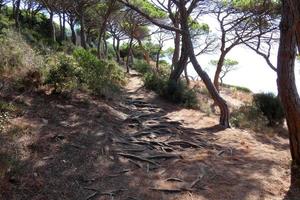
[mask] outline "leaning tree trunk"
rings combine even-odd
[[[299,95],[297,92],[295,81],[294,67],[296,55],[296,46],[297,42],[296,39],[295,26],[295,22],[299,21],[300,19],[295,19],[293,15],[292,9],[286,1],[282,1],[282,11],[280,45],[279,44],[278,61],[277,72],[278,80],[277,78],[278,91],[285,113],[289,132],[290,146],[291,153],[292,157],[294,163],[300,166],[300,100]],[[294,0],[295,5],[299,4],[298,0]]]
[[[215,103],[219,108],[221,113],[220,114],[219,124],[223,126],[224,128],[228,128],[230,127],[229,120],[229,111],[228,106],[226,102],[220,95],[214,86],[209,77],[207,73],[203,70],[198,62],[196,57],[194,53],[193,54],[193,49],[191,41],[190,42],[190,60],[199,76],[200,76],[209,92]]]
[[[214,77],[214,85],[219,93],[220,89],[220,85],[219,81],[220,79],[220,75],[222,71],[222,67],[223,67],[226,54],[222,52],[218,61]]]
[[[223,126],[224,128],[228,128],[230,127],[229,120],[229,111],[228,106],[226,102],[220,95],[213,84],[207,73],[203,70],[198,62],[195,54],[193,45],[189,29],[188,20],[188,14],[184,4],[183,4],[181,8],[180,9],[181,22],[181,26],[183,30],[182,37],[182,43],[185,43],[185,47],[184,49],[188,54],[191,62],[195,70],[201,78],[209,92],[215,103],[219,108],[220,110],[220,115],[219,124]]]

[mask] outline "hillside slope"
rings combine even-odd
[[[1,184],[0,199],[34,199],[99,199],[163,199],[218,200],[293,199],[285,195],[289,191],[290,179],[288,140],[287,136],[282,134],[270,135],[237,129],[224,130],[216,126],[218,118],[213,115],[209,116],[197,110],[183,109],[159,99],[155,94],[144,89],[140,77],[135,74],[131,76],[121,96],[113,100],[103,100],[78,91],[68,96],[47,95],[42,92],[8,93],[1,92],[1,102],[12,102],[16,108],[10,118],[0,137],[0,158],[8,158],[1,162],[0,171]]]

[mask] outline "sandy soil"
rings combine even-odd
[[[231,129],[224,130],[216,125],[218,121],[218,117],[195,110],[184,109],[161,100],[153,93],[145,90],[138,75],[132,75],[122,95],[113,100],[105,100],[91,96],[79,91],[65,97],[38,93],[20,93],[1,94],[1,101],[14,101],[23,111],[10,117],[9,123],[0,136],[0,199],[7,200],[21,199],[44,200],[70,199],[87,200],[149,200],[253,200],[300,199],[295,188],[290,187],[290,158],[287,133],[257,133],[249,130]]]

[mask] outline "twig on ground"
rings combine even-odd
[[[166,180],[166,181],[179,182],[184,182],[184,181],[178,178],[169,178],[167,179]]]
[[[100,193],[97,192],[95,192],[93,193],[86,198],[86,200],[89,200],[94,197],[98,194]]]
[[[177,141],[173,141],[166,143],[169,145],[178,145],[182,147],[190,147],[197,148],[201,148],[201,146],[197,144],[190,142],[179,140]]]
[[[144,158],[131,154],[118,153],[118,155],[128,158],[134,159],[145,162],[155,165],[158,165],[158,163],[152,161],[145,158]]]

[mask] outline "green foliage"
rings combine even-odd
[[[266,125],[267,124],[267,120],[266,118],[260,110],[254,105],[246,105],[242,106],[238,109],[235,110],[231,113],[231,117],[230,122],[232,125],[232,126],[240,128],[246,128],[256,130],[254,131],[263,129]]]
[[[4,15],[0,14],[0,34],[4,28],[5,29],[9,28],[12,24],[12,23],[8,17]]]
[[[196,92],[194,89],[190,89],[183,81],[179,81],[178,83],[173,81],[169,81],[167,75],[159,75],[155,73],[147,72],[144,76],[144,83],[146,88],[155,91],[157,94],[171,102],[182,105],[183,106],[189,108],[198,108],[198,100]]]
[[[5,102],[6,101],[0,101],[0,112],[13,112],[17,111],[17,108],[14,104]]]
[[[278,97],[277,97],[272,93],[258,93],[260,94],[255,94],[253,98],[253,104],[256,105],[257,108],[261,110],[261,111],[268,120],[269,124],[267,125],[273,126],[279,124],[283,124],[284,117],[284,112],[280,101]]]
[[[120,68],[116,62],[112,61],[104,61],[100,60],[95,56],[89,52],[83,49],[76,49],[73,54],[80,68],[80,75],[81,81],[87,85],[90,90],[99,95],[110,96],[115,92],[119,90],[120,86],[125,83],[125,75],[121,68]]]
[[[151,66],[144,60],[139,59],[135,59],[133,65],[133,69],[134,69],[138,72],[142,74],[146,74],[146,73],[151,71]]]
[[[1,35],[0,33],[0,75],[6,75],[10,77],[20,78],[26,74],[30,70],[41,67],[43,64],[43,58],[34,51],[31,46],[27,44],[27,43],[20,34],[14,31],[9,29],[5,29]]]
[[[167,79],[167,77],[159,76],[158,75],[151,72],[146,72],[148,73],[144,74],[144,85],[147,89],[155,91],[159,93],[160,93],[160,91],[164,86]]]
[[[283,123],[284,115],[280,102],[274,94],[270,93],[264,94],[266,93],[262,93],[253,95],[253,100],[251,105],[247,105],[243,106],[236,110],[231,113],[231,124],[236,127],[243,128],[247,128],[257,130],[262,130],[266,126],[273,126],[278,124],[280,125]]]
[[[160,9],[156,6],[153,5],[153,4],[146,0],[132,0],[131,4],[135,5],[135,6],[140,8],[143,12],[147,13],[150,17],[155,18],[163,18],[167,17],[167,13]]]
[[[225,59],[223,65],[224,66],[226,67],[235,66],[239,64],[238,61],[230,59]],[[210,63],[215,66],[218,64],[218,60],[211,60],[211,62]]]
[[[73,89],[77,87],[78,85],[78,78],[79,70],[76,65],[78,65],[77,64],[74,59],[70,56],[66,56],[65,54],[61,54],[57,56],[56,61],[54,61],[54,64],[50,64],[50,69],[46,76],[46,78],[45,83],[53,86],[56,93],[60,93],[64,91]]]
[[[223,84],[222,86],[228,88],[238,91],[244,92],[247,93],[251,93],[252,91],[248,88],[240,86],[236,86],[227,84]]]

